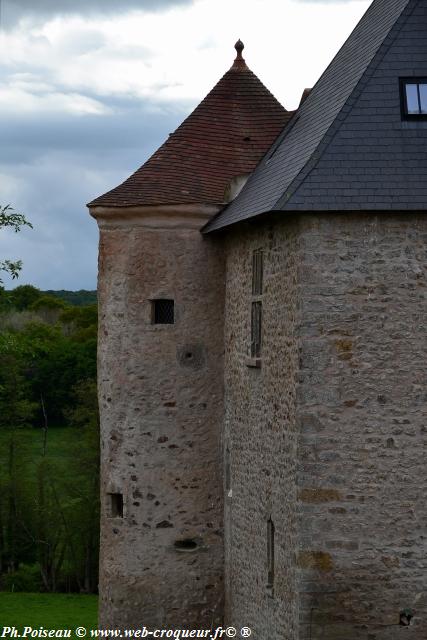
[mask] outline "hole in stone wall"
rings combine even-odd
[[[198,544],[196,540],[192,539],[181,539],[183,540],[178,540],[174,542],[174,546],[177,551],[185,552],[189,552],[194,551],[198,548]]]
[[[400,625],[403,626],[410,626],[412,618],[413,618],[413,614],[412,610],[408,609],[404,609],[404,610],[400,612]]]
[[[123,494],[117,493],[109,493],[110,501],[110,517],[115,518],[123,518]]]
[[[205,366],[206,362],[206,354],[204,346],[200,344],[187,344],[177,348],[177,360],[180,365],[186,368],[197,370],[201,369]]]

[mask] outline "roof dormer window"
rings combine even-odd
[[[414,119],[427,118],[427,78],[407,78],[401,80],[401,91],[402,113],[405,119]]]

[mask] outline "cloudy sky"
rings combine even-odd
[[[241,38],[245,44],[244,56],[249,66],[288,109],[295,108],[304,88],[312,86],[369,5],[371,0],[0,0],[0,204],[10,204],[32,221],[34,228],[14,235],[0,230],[0,259],[23,259],[24,266],[19,283],[30,283],[43,289],[96,288],[97,229],[84,204],[119,183],[140,166],[198,103],[232,64],[236,39]],[[3,279],[8,288],[18,283]]]

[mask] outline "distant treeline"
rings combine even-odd
[[[85,290],[74,291],[62,290],[46,290],[44,294],[55,296],[72,305],[79,306],[89,305],[97,303],[97,291]]]
[[[97,304],[97,290],[85,290],[74,291],[64,290],[49,290],[43,291],[31,285],[22,285],[10,290],[6,290],[0,286],[0,310],[4,310],[13,307],[19,310],[30,309],[32,305],[41,300],[49,306],[54,306],[55,300],[59,300],[69,305],[76,306],[84,306]]]
[[[45,292],[29,285],[21,285],[10,291],[0,290],[0,588],[17,590],[74,591],[94,592],[97,588],[99,497],[99,426],[96,381],[97,315],[96,292]],[[91,300],[91,304],[81,304],[83,294]]]

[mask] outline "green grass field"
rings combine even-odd
[[[27,428],[17,430],[16,437],[17,445],[17,450],[23,471],[33,475],[37,461],[41,458],[43,450],[43,429]],[[51,427],[48,431],[46,452],[48,459],[55,463],[67,465],[67,462],[72,458],[73,454],[70,446],[76,438],[76,433],[73,428],[55,427]],[[6,429],[0,429],[0,476],[7,472],[7,463],[9,452],[9,446],[12,430]]]
[[[8,593],[0,592],[0,637],[2,627],[16,627],[21,634],[25,627],[52,629],[74,629],[79,626],[88,629],[97,629],[97,613],[98,597],[94,595],[60,594],[16,593]]]
[[[37,492],[37,467],[42,459],[44,434],[42,429],[26,428],[15,431],[15,459],[19,461],[19,473],[23,486],[35,496]],[[52,468],[57,470],[56,478],[60,484],[68,480],[71,475],[71,465],[76,452],[73,447],[76,437],[76,432],[74,428],[52,427],[48,429],[46,452],[46,460]],[[10,444],[13,432],[8,429],[0,429],[0,484],[4,484],[7,480]]]

